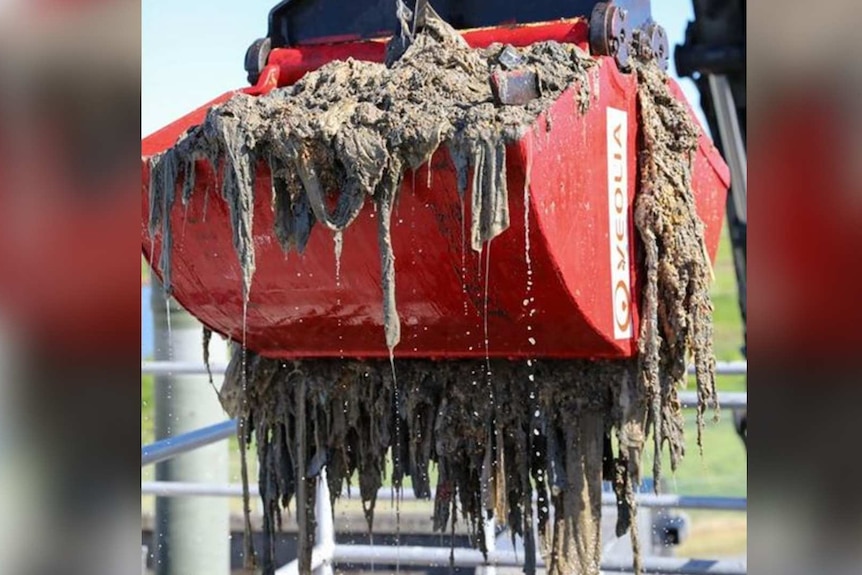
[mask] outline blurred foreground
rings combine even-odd
[[[139,5],[135,2],[0,2],[0,335],[0,507],[0,572],[7,574],[60,572],[77,575],[126,573],[140,562],[135,506],[136,376],[138,369],[138,235],[139,29]]]
[[[855,454],[857,431],[853,429],[862,395],[859,357],[862,310],[856,301],[862,258],[862,109],[862,62],[855,15],[859,3],[833,0],[814,7],[808,1],[754,1],[749,10],[748,58],[749,154],[750,218],[753,223],[749,247],[749,386],[752,396],[749,480],[749,564],[755,573],[859,573],[862,568],[862,505],[857,484],[862,462]]]

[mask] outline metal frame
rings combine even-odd
[[[694,496],[683,496],[671,494],[657,494],[642,493],[635,496],[638,507],[645,508],[669,509],[674,508],[725,511],[746,511],[748,499],[740,497]],[[219,484],[161,481],[141,482],[141,494],[159,497],[180,497],[195,496],[218,497],[242,497],[243,489],[241,484]],[[617,503],[614,493],[602,493],[602,505],[606,507],[616,507]],[[404,490],[400,496],[401,501],[420,500],[409,490]],[[381,488],[378,492],[378,500],[385,500],[392,495],[391,489]],[[251,484],[248,491],[252,495],[259,495],[258,485]],[[348,497],[348,493],[342,493],[342,497]]]
[[[402,546],[398,558],[400,565],[451,565],[462,567],[521,567],[524,559],[513,551],[489,551],[486,559],[480,551],[466,548],[458,548]],[[739,575],[747,571],[745,561],[707,560],[699,560],[682,558],[646,557],[642,560],[642,573]],[[396,558],[391,547],[364,545],[334,545],[332,559],[333,563],[357,563],[362,564],[395,562]],[[600,568],[602,572],[632,572],[633,568],[630,561],[620,560],[609,561],[603,560]],[[537,567],[544,567],[544,562],[537,557]],[[277,573],[293,573],[294,571],[286,569]]]
[[[231,437],[236,433],[236,420],[228,420],[217,424],[199,429],[178,436],[160,440],[142,447],[142,467],[171,459],[175,456]]]
[[[731,173],[732,191],[731,195],[734,202],[737,216],[742,224],[747,224],[747,153],[741,130],[730,83],[726,75],[718,74],[709,74],[708,83],[712,95],[715,114],[719,130],[719,134],[729,166]]]

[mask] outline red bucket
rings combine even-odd
[[[640,271],[636,258],[637,234],[631,219],[637,183],[637,76],[620,73],[611,58],[600,57],[593,80],[592,100],[587,114],[578,113],[575,88],[568,89],[506,153],[511,226],[477,253],[469,247],[470,210],[457,191],[455,168],[446,150],[441,148],[413,177],[407,174],[392,219],[392,242],[396,259],[396,296],[402,332],[395,356],[450,359],[473,357],[529,358],[628,357],[636,352]],[[177,201],[170,214],[173,232],[172,279],[174,297],[207,326],[240,342],[263,355],[281,358],[340,357],[386,357],[376,216],[370,202],[344,232],[341,262],[336,262],[333,233],[316,225],[303,254],[285,254],[274,235],[270,175],[264,164],[259,167],[255,186],[254,239],[257,263],[243,325],[242,272],[233,248],[229,213],[209,164],[198,162],[194,195],[186,207]],[[366,41],[274,50],[257,86],[244,91],[255,95],[291,82],[330,60],[348,58],[383,61],[384,42]],[[702,136],[693,164],[693,186],[710,256],[716,256],[729,180],[728,169],[708,137]],[[521,46],[546,39],[588,46],[586,21],[580,19],[552,23],[465,31],[464,38],[474,47],[500,42]],[[232,96],[230,92],[142,140],[142,243],[145,256],[151,261],[148,225],[148,158],[172,145],[181,133],[204,119],[207,108]],[[157,257],[162,247],[158,233],[152,247]],[[675,97],[685,100],[678,86],[671,81]]]

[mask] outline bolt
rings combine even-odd
[[[507,72],[499,70],[492,74],[491,85],[493,93],[498,103],[505,105],[524,105],[540,96],[537,76],[534,71],[527,69]]]

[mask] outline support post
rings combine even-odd
[[[155,574],[160,575],[186,575],[192,573],[206,573],[210,575],[230,575],[230,541],[229,502],[226,498],[210,497],[157,498],[153,556]],[[163,439],[225,421],[226,416],[206,375],[169,375],[155,377],[155,425],[156,439]],[[151,301],[154,323],[154,351],[156,360],[201,362],[202,358],[202,325],[172,300],[166,303],[161,285],[154,280]],[[161,481],[223,483],[229,480],[228,442],[221,441],[176,457],[156,465],[156,480]],[[227,361],[227,345],[216,337],[210,344],[211,362],[220,363]]]
[[[315,553],[320,553],[322,557],[322,564],[314,573],[318,575],[333,575],[333,557],[335,546],[335,534],[333,514],[327,480],[326,470],[323,466],[317,480],[316,508],[315,513],[317,521],[317,526],[315,546]]]
[[[495,515],[490,517],[485,517],[483,524],[483,535],[485,540],[486,548],[489,554],[496,552],[496,530],[497,524]],[[497,571],[496,566],[492,564],[488,564],[480,569],[477,567],[477,572],[481,571],[482,575],[497,575]]]

